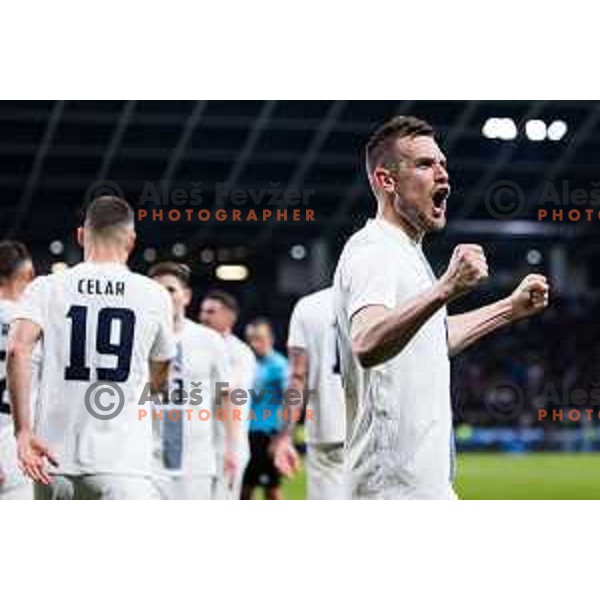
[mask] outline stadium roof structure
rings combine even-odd
[[[536,215],[545,180],[591,191],[600,181],[600,102],[559,101],[266,101],[6,101],[0,102],[0,210],[3,235],[47,245],[50,239],[67,239],[77,221],[78,208],[91,189],[107,191],[113,185],[135,204],[150,184],[188,193],[200,188],[203,205],[192,208],[215,209],[216,184],[243,190],[297,189],[310,191],[310,208],[315,210],[314,222],[183,222],[167,224],[147,220],[139,225],[144,238],[163,248],[180,241],[192,247],[248,245],[256,250],[324,237],[338,248],[347,235],[373,213],[374,205],[364,173],[362,148],[376,125],[397,114],[414,114],[431,122],[439,133],[448,161],[453,192],[448,204],[449,239],[469,232],[479,235],[577,240],[579,250],[587,256],[600,254],[599,242],[593,236],[600,222],[540,222]],[[518,216],[509,220],[495,218],[485,200],[491,186],[508,180],[523,192],[524,205]],[[532,141],[525,134],[525,124],[531,120],[564,121],[569,128],[561,140]],[[516,139],[490,139],[481,133],[487,118],[512,118],[517,130]]]

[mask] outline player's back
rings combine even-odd
[[[149,278],[133,273],[123,264],[84,262],[67,271],[36,279],[27,289],[16,316],[37,322],[43,330],[43,364],[35,432],[51,446],[59,461],[57,472],[69,474],[92,473],[149,473],[151,469],[151,422],[139,418],[139,401],[149,379],[149,360],[169,360],[173,352],[171,301],[167,292]]]
[[[309,441],[323,443],[344,441],[345,435],[345,405],[340,373],[339,353],[337,348],[335,319],[332,288],[327,288],[304,297],[298,301],[291,318],[288,347],[300,347],[306,352],[308,361],[308,388],[317,395],[312,395],[307,407],[312,409],[314,418],[306,422]]]

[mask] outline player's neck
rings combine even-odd
[[[86,262],[103,263],[117,263],[125,265],[128,257],[126,252],[122,248],[106,245],[94,244],[85,248],[84,253],[84,259]]]
[[[175,333],[179,333],[183,330],[184,326],[185,319],[185,315],[175,315],[174,322],[174,329]]]
[[[380,204],[377,212],[376,219],[380,219],[403,231],[410,239],[416,243],[421,243],[424,236],[423,232],[417,229],[406,219],[401,215],[394,211],[391,205],[388,204],[382,209]]]
[[[8,301],[17,302],[20,296],[20,291],[17,286],[8,284],[0,287],[0,300],[4,300]]]

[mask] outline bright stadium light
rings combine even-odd
[[[237,265],[232,264],[228,265],[219,265],[216,269],[215,274],[218,279],[225,281],[242,281],[248,278],[249,272],[248,268],[244,265]]]
[[[499,119],[495,118],[488,118],[484,124],[482,128],[482,132],[483,136],[489,139],[493,139],[497,138],[498,123]]]
[[[51,272],[53,273],[57,273],[68,270],[69,266],[66,262],[58,261],[60,262],[56,262],[51,265]]]
[[[540,251],[536,249],[530,249],[527,253],[526,260],[529,265],[535,266],[541,264],[543,257]]]
[[[564,137],[568,130],[566,122],[559,120],[555,120],[548,126],[547,133],[548,139],[552,141],[559,141]]]
[[[516,125],[513,119],[509,118],[501,118],[493,117],[487,119],[482,128],[482,132],[483,136],[489,139],[499,139],[507,141],[515,139],[518,133]]]
[[[546,138],[547,130],[545,122],[538,119],[528,120],[525,126],[525,131],[527,138],[531,141],[542,141]]]
[[[516,138],[518,133],[516,125],[513,119],[509,118],[499,119],[498,132],[498,137],[502,140],[508,141]]]
[[[177,243],[173,245],[172,250],[172,254],[177,257],[180,258],[184,256],[187,252],[187,248],[185,244],[183,243]]]
[[[64,250],[64,245],[62,241],[58,240],[53,240],[55,241],[52,241],[49,247],[50,252],[54,255],[58,255],[62,253]]]
[[[297,260],[302,260],[306,257],[307,253],[305,246],[301,245],[302,244],[298,244],[293,246],[290,250],[290,255],[292,259]]]
[[[157,253],[155,249],[149,247],[144,250],[143,257],[145,261],[150,263],[155,261],[157,256]]]

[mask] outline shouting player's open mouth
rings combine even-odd
[[[433,209],[433,216],[436,218],[440,218],[444,216],[446,211],[446,201],[448,197],[451,189],[447,186],[443,186],[436,189],[433,194],[432,198],[434,206]]]

